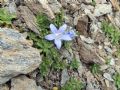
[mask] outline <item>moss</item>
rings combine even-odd
[[[119,30],[118,30],[112,25],[105,21],[103,21],[102,24],[102,29],[105,33],[105,34],[111,41],[113,45],[118,45],[120,41],[120,34]]]
[[[116,87],[117,85],[117,90],[120,90],[120,73],[116,73],[113,77],[113,78],[115,82]]]
[[[62,88],[61,90],[82,90],[84,88],[84,84],[78,79],[74,77],[71,77]]]
[[[93,64],[90,68],[92,73],[95,74],[99,74],[101,72],[100,69],[100,65],[98,64]]]
[[[10,14],[8,10],[4,8],[0,8],[0,25],[6,25],[7,26],[12,24],[12,20],[16,18],[17,17],[16,14]]]

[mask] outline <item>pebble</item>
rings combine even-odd
[[[98,4],[95,6],[94,15],[94,16],[98,17],[112,12],[112,8],[111,4]]]

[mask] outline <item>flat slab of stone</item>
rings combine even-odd
[[[11,90],[38,90],[38,86],[36,84],[35,80],[31,79],[30,79],[27,77],[23,75],[12,79],[11,82]]]
[[[26,37],[22,36],[24,35],[20,33],[16,30],[4,28],[0,28],[0,84],[2,84],[8,81],[12,78],[20,74],[26,74],[33,71],[34,70],[39,67],[40,62],[41,64],[41,59],[40,55],[39,50],[36,49],[32,47],[32,45],[31,41],[26,40]]]

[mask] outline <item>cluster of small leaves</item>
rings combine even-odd
[[[117,85],[117,90],[120,90],[120,73],[116,73],[113,77],[113,78],[115,82],[116,87]]]
[[[102,29],[105,33],[107,37],[111,40],[112,44],[116,45],[117,44],[118,45],[120,41],[120,32],[112,25],[105,21],[103,22],[102,23]]]
[[[58,27],[62,26],[64,19],[64,15],[62,10],[61,13],[58,13],[53,21],[54,25]]]
[[[96,5],[96,1],[94,0],[92,0],[92,5],[95,6]]]
[[[0,8],[0,25],[6,24],[7,25],[11,25],[12,21],[11,23],[12,19],[16,18],[16,14],[10,14],[8,10],[4,8]]]
[[[53,43],[44,39],[45,35],[49,34],[50,32],[49,26],[51,22],[54,24],[58,25],[58,26],[62,24],[63,20],[62,22],[62,15],[60,14],[57,15],[55,20],[50,21],[49,19],[48,21],[48,17],[44,14],[40,14],[38,15],[37,16],[37,23],[40,28],[40,36],[38,36],[32,32],[30,32],[28,38],[29,36],[29,39],[33,40],[34,44],[34,47],[38,48],[41,52],[41,49],[42,51],[41,53],[43,54],[42,61],[42,62],[39,68],[40,70],[41,76],[45,76],[48,75],[48,74],[51,68],[52,69],[59,70],[63,69],[67,66],[65,61],[64,61],[60,59],[60,55],[59,51],[55,48]]]
[[[84,84],[78,79],[74,77],[71,77],[62,88],[61,90],[82,90],[84,88]]]
[[[49,24],[50,25],[52,23],[58,27],[59,28],[63,23],[63,13],[59,13],[61,14],[57,14],[55,19],[53,20],[48,20],[48,17],[44,14],[38,14],[37,17],[37,23],[40,28],[39,31],[40,31],[40,35],[38,36],[32,32],[29,33],[28,38],[28,39],[33,40],[33,47],[35,47],[39,49],[41,52],[42,50],[41,54],[43,55],[42,58],[42,63],[40,64],[40,68],[39,66],[41,76],[43,76],[43,77],[48,75],[50,70],[63,70],[65,68],[69,67],[73,69],[77,69],[79,65],[78,64],[77,60],[73,60],[69,65],[66,63],[66,60],[63,60],[59,57],[61,57],[61,55],[58,49],[57,51],[57,48],[55,48],[53,43],[50,41],[45,40],[45,36],[49,34],[50,32]],[[64,48],[68,48],[68,47],[70,48],[71,47],[71,43],[64,42]]]
[[[75,70],[76,69],[79,67],[79,62],[75,59],[73,59],[70,63],[70,65],[69,65],[71,69]]]
[[[100,72],[100,65],[98,64],[94,64],[89,68],[91,68],[91,72],[95,75],[95,74],[99,74]]]

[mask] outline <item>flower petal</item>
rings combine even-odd
[[[77,35],[74,30],[70,30],[68,33],[71,38],[74,38],[76,35],[77,37]]]
[[[50,28],[52,32],[52,33],[56,33],[58,31],[56,27],[54,26],[56,25],[50,24]]]
[[[69,36],[71,35],[65,34],[67,35],[62,35],[61,40],[64,40],[69,41],[73,39]]]
[[[55,35],[53,34],[48,34],[50,35],[46,35],[45,38],[45,39],[50,40],[54,40],[55,39]]]
[[[60,39],[55,39],[54,42],[57,48],[60,49],[62,45],[62,43]]]
[[[64,24],[59,28],[59,32],[63,33],[67,28],[67,26],[68,25]]]

